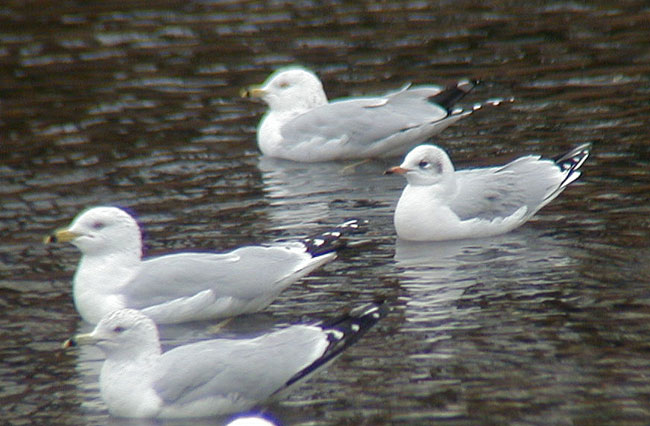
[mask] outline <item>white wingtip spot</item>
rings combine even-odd
[[[473,111],[476,111],[482,108],[487,105],[492,106],[498,106],[502,104],[503,103],[510,102],[508,103],[514,102],[514,97],[509,97],[511,98],[495,98],[489,99],[482,103],[478,103],[473,106]]]
[[[333,338],[337,340],[341,340],[344,336],[344,333],[338,330],[334,330],[333,329],[329,330],[325,330],[327,334],[332,336]]]
[[[457,88],[465,92],[468,92],[472,90],[475,86],[475,84],[466,79],[459,81],[457,85]]]
[[[497,106],[503,103],[509,102],[510,103],[514,102],[514,97],[509,97],[511,98],[495,98],[489,99],[484,103],[493,106]]]
[[[342,228],[346,228],[347,227],[356,229],[359,225],[357,220],[351,220],[347,222],[346,222],[341,225]]]
[[[353,324],[352,323],[351,328],[354,332],[358,332],[360,330],[360,326],[357,324]]]

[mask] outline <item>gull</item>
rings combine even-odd
[[[238,417],[229,422],[226,426],[277,426],[276,424],[269,420],[265,418],[256,416],[241,416],[243,417]]]
[[[425,144],[417,147],[407,154],[401,165],[387,170],[386,174],[404,174],[408,182],[397,204],[394,215],[394,224],[399,239],[414,241],[438,241],[487,237],[506,233],[525,223],[539,210],[555,198],[570,184],[580,177],[580,168],[589,155],[591,144],[583,144],[553,159],[543,159],[537,155],[524,156],[500,167],[479,168],[456,171],[446,152],[434,145]]]
[[[331,361],[354,343],[389,311],[385,303],[364,305],[327,324],[295,325],[251,339],[214,339],[183,345],[162,353],[157,327],[154,322],[140,311],[131,309],[121,309],[104,316],[91,333],[76,335],[64,343],[63,348],[87,344],[97,345],[107,356],[101,368],[99,380],[100,394],[111,415],[118,417],[145,418],[176,418],[213,416],[240,412],[275,397]]]
[[[477,81],[462,80],[447,89],[436,86],[405,86],[400,90],[381,96],[340,99],[329,102],[319,79],[314,73],[302,67],[293,66],[277,70],[260,86],[254,86],[243,92],[244,96],[261,99],[268,104],[269,109],[262,119],[257,130],[258,145],[262,153],[267,156],[302,162],[316,162],[336,160],[363,159],[401,155],[409,149],[426,140],[482,106],[476,106],[473,110],[453,109],[453,105],[473,89]]]
[[[46,242],[70,242],[83,253],[73,279],[73,295],[76,309],[85,321],[95,324],[106,314],[119,308],[133,308],[141,310],[159,324],[165,324],[227,317],[259,311],[267,306],[292,283],[335,258],[337,250],[345,246],[343,236],[358,229],[360,221],[351,220],[327,232],[299,241],[240,247],[233,251],[221,253],[205,252],[184,252],[143,259],[140,227],[134,218],[124,210],[116,207],[93,207],[79,214],[67,228],[59,230],[46,238]]]

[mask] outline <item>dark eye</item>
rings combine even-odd
[[[102,222],[97,221],[92,224],[92,228],[96,230],[100,230],[104,228],[105,226],[106,225]]]
[[[283,89],[289,87],[289,83],[285,81],[282,81],[278,83],[278,87]]]
[[[113,330],[114,333],[118,333],[118,334],[123,332],[124,330],[125,332],[125,328],[120,326],[116,326]]]
[[[423,160],[419,162],[418,166],[421,168],[428,168],[430,164],[428,164],[430,163],[424,160]]]

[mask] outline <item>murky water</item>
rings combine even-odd
[[[345,307],[380,297],[394,299],[394,312],[336,363],[266,411],[285,424],[645,424],[650,420],[650,260],[649,237],[650,10],[645,0],[578,2],[469,2],[274,1],[116,2],[6,2],[0,6],[0,227],[3,240],[0,250],[0,417],[10,424],[123,424],[108,415],[96,391],[97,352],[60,352],[60,342],[84,327],[71,304],[70,280],[79,254],[70,246],[43,246],[42,237],[90,205],[115,204],[134,209],[143,225],[149,255],[185,248],[226,249],[249,243],[300,237],[355,215],[370,220],[369,232],[354,238],[367,242],[347,251],[335,262],[291,287],[266,312],[234,321],[223,333],[234,334],[331,316]],[[514,97],[516,102],[479,111],[436,138],[458,166],[498,164],[527,153],[554,155],[588,140],[595,144],[581,179],[521,229],[499,238],[450,244],[410,246],[396,243],[391,214],[404,182],[380,173],[399,159],[349,167],[342,163],[305,165],[258,158],[254,131],[264,106],[238,97],[241,87],[263,81],[274,68],[297,61],[318,72],[330,97],[390,91],[408,82],[445,84],[467,76],[484,81],[463,101],[466,106],[493,97]],[[207,336],[205,325],[162,330],[167,346]]]

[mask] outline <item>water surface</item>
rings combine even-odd
[[[61,341],[85,328],[72,306],[70,281],[79,255],[72,246],[43,246],[42,236],[67,223],[84,207],[107,204],[120,205],[138,213],[149,255],[183,249],[227,249],[245,244],[303,237],[354,216],[370,220],[367,233],[353,238],[363,243],[342,254],[339,259],[289,288],[265,312],[233,321],[222,333],[233,336],[333,316],[344,308],[379,298],[392,299],[393,313],[331,367],[265,410],[283,424],[644,424],[650,420],[650,332],[649,203],[650,32],[648,3],[634,1],[544,2],[531,6],[513,2],[282,1],[102,2],[10,2],[0,6],[0,229],[4,240],[0,248],[0,414],[11,424],[126,424],[109,416],[97,393],[96,371],[100,357],[95,351],[59,351]],[[391,215],[404,182],[381,172],[400,158],[352,166],[346,163],[304,165],[259,157],[254,132],[265,106],[239,97],[241,87],[262,81],[277,67],[293,63],[304,64],[319,73],[330,98],[395,90],[407,82],[449,84],[468,76],[483,81],[462,103],[467,106],[495,97],[514,97],[516,102],[478,111],[435,138],[459,168],[499,164],[528,153],[553,156],[587,141],[595,144],[581,178],[523,228],[499,238],[434,245],[412,245],[396,242]],[[203,324],[161,330],[167,347],[213,334]]]

